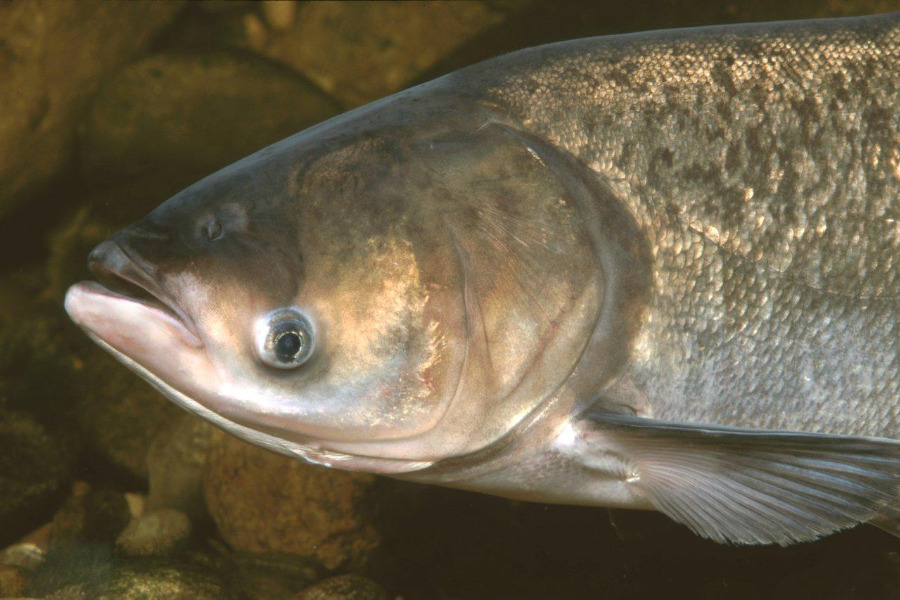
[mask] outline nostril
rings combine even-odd
[[[223,229],[220,221],[216,218],[211,218],[205,225],[203,229],[205,237],[209,241],[215,241],[222,237]]]
[[[128,267],[129,259],[122,249],[115,241],[107,240],[95,247],[88,256],[88,268],[97,280],[106,287],[113,290],[120,290],[122,281],[120,274]]]
[[[115,270],[117,266],[121,266],[127,259],[118,244],[112,240],[107,240],[95,247],[90,253],[88,257],[88,268],[93,272]]]

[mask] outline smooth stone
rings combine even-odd
[[[27,574],[25,570],[21,568],[7,565],[0,565],[0,598],[12,598],[24,596],[27,584]]]
[[[251,445],[229,435],[217,431],[210,448],[204,481],[207,507],[223,538],[234,550],[252,552],[281,552],[314,559],[327,569],[359,570],[368,564],[380,545],[380,536],[375,526],[372,499],[374,477],[366,474],[351,473],[314,466]]]
[[[123,493],[109,490],[93,490],[86,483],[78,482],[73,487],[73,492],[54,516],[50,536],[50,549],[63,544],[98,543],[108,544],[112,542],[128,524],[131,518],[130,509]]]
[[[89,586],[87,590],[90,598],[98,600],[228,600],[235,599],[236,595],[228,589],[221,578],[214,573],[188,565],[146,559],[142,561],[133,561],[116,566],[108,579],[93,586]]]
[[[380,2],[376,3],[313,3],[300,4],[293,25],[283,29],[272,26],[268,42],[259,50],[268,57],[285,64],[308,77],[326,91],[334,95],[347,107],[357,106],[397,91],[407,86],[419,75],[463,43],[500,22],[504,16],[479,2],[427,3]]]
[[[237,596],[230,590],[216,574],[193,566],[160,561],[152,559],[146,559],[117,564],[92,581],[69,584],[44,597],[48,600],[236,600]]]
[[[89,600],[87,593],[86,586],[82,584],[68,586],[44,597],[44,600]]]
[[[337,103],[304,78],[291,71],[253,54],[221,50],[177,53],[173,52],[151,55],[122,69],[107,80],[98,91],[84,122],[80,146],[83,176],[94,184],[126,181],[135,178],[151,177],[166,184],[172,193],[206,175],[273,143],[332,116],[341,110]]]
[[[330,578],[316,584],[306,589],[294,596],[293,600],[389,600],[388,594],[379,584],[363,576],[349,574]]]
[[[206,0],[204,1],[191,3],[191,9],[204,13],[218,14],[219,13],[230,13],[244,11],[258,3],[258,0]]]
[[[0,273],[0,327],[6,327],[8,323],[14,323],[33,315],[34,311],[34,300],[43,290],[45,283],[44,269],[42,264],[20,265],[16,268]]]
[[[158,509],[146,513],[132,521],[119,536],[116,541],[116,547],[121,554],[132,557],[147,556],[167,556],[173,554],[187,544],[192,531],[192,525],[188,516],[178,510],[170,509]]]
[[[0,158],[0,220],[16,206],[28,201],[68,168],[74,155],[77,119],[104,75],[143,49],[161,28],[166,25],[182,6],[177,2],[34,2],[0,2],[0,69],[4,82],[0,89]]]
[[[146,507],[147,501],[144,495],[136,493],[126,493],[125,498],[128,505],[129,511],[132,518],[133,519],[141,517],[146,511]]]
[[[111,543],[87,542],[76,540],[69,542],[52,545],[40,567],[32,571],[27,591],[30,595],[42,598],[53,595],[55,599],[85,598],[96,599],[86,592],[87,588],[108,579],[112,571],[114,558]]]
[[[127,558],[114,557],[108,548],[95,545],[70,545],[59,551],[52,552],[47,561],[33,576],[27,593],[39,597],[48,597],[57,600],[177,600],[236,600],[238,596],[227,584],[223,576],[206,560],[194,560],[190,557],[183,557],[178,560],[159,558]]]
[[[72,383],[81,390],[82,396],[76,408],[76,417],[79,426],[86,436],[92,448],[115,467],[124,471],[137,482],[146,482],[148,477],[147,455],[153,440],[160,433],[170,427],[184,413],[153,388],[103,350],[85,339],[76,356],[80,366]]]
[[[9,546],[0,553],[0,565],[10,566],[26,570],[32,570],[38,567],[43,563],[47,549],[47,545],[31,542],[22,542]]]
[[[272,29],[278,31],[284,31],[289,30],[296,20],[298,4],[295,0],[262,0],[261,7],[262,13],[268,26]]]
[[[7,411],[0,408],[0,466],[0,547],[13,542],[20,536],[37,527],[49,516],[71,474],[70,459],[46,429],[27,414],[19,411]]]
[[[29,313],[8,319],[0,318],[0,411],[5,409],[27,415],[46,427],[59,445],[68,462],[74,462],[78,449],[71,446],[77,435],[71,426],[71,406],[78,395],[72,388],[72,378],[75,370],[64,336],[60,333],[61,317],[58,305],[51,305],[52,314],[44,313],[45,306],[35,307],[35,300],[32,296]]]
[[[226,555],[226,565],[222,567],[231,575],[228,584],[249,600],[285,600],[321,579],[321,570],[313,560],[288,554],[233,552]]]
[[[208,518],[203,493],[203,475],[213,426],[206,421],[185,412],[168,428],[160,432],[151,444],[148,456],[149,481],[150,487],[147,503],[148,510],[164,508],[176,509],[195,519]]]

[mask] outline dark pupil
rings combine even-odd
[[[277,338],[275,345],[275,352],[278,358],[285,362],[289,362],[295,358],[302,348],[303,344],[301,336],[295,332],[285,332]]]

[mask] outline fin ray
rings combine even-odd
[[[628,484],[634,492],[674,520],[684,524],[699,535],[719,542],[738,544],[787,544],[814,539],[868,521],[896,535],[900,532],[900,514],[894,507],[900,496],[900,442],[886,439],[775,431],[762,431],[664,422],[615,413],[592,411],[586,416],[586,452],[591,452],[591,431],[612,434],[621,456],[629,465]]]

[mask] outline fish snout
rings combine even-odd
[[[196,327],[191,318],[165,288],[159,280],[157,268],[144,259],[122,239],[120,233],[101,243],[90,252],[88,259],[88,268],[102,286],[115,293],[147,304],[156,306],[181,321],[192,334],[196,336]]]
[[[96,246],[88,256],[88,267],[92,274],[105,286],[113,290],[122,291],[123,284],[129,284],[141,288],[154,295],[158,286],[156,279],[152,274],[155,269],[149,269],[140,258],[132,251],[126,250],[126,247],[117,240],[117,235]]]
[[[158,235],[147,235],[143,230],[132,226],[118,232],[94,248],[88,256],[88,269],[105,284],[107,279],[124,280],[143,288],[156,296],[159,286],[159,266],[156,260],[160,247],[171,246],[170,240],[162,238]]]

